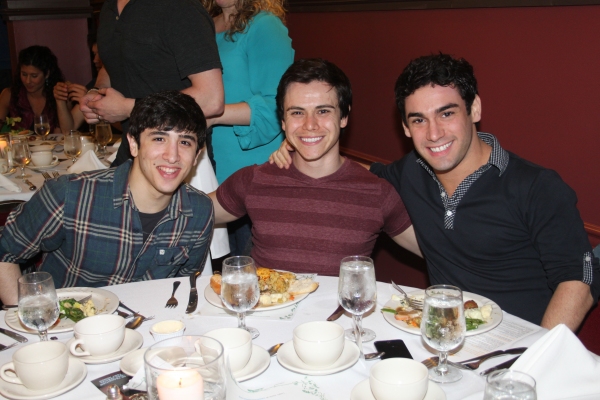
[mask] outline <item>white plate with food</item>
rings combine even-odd
[[[96,310],[94,314],[111,314],[116,310],[119,304],[119,299],[115,294],[107,290],[96,288],[74,287],[70,288],[62,288],[56,290],[60,302],[69,299],[81,300],[87,296],[91,295],[91,301]],[[27,333],[36,334],[35,330],[25,327],[21,322],[19,318],[17,309],[11,309],[6,311],[5,316],[5,322],[11,328],[18,331]],[[74,321],[68,318],[61,318],[53,326],[48,329],[48,333],[59,333],[72,331],[75,324]]]
[[[299,275],[286,271],[257,267],[257,274],[259,278],[259,288],[261,293],[258,304],[250,311],[262,311],[273,310],[288,307],[301,301],[318,288],[318,283],[313,280],[312,276]],[[220,299],[221,281],[221,275],[216,274],[211,277],[210,284],[205,288],[204,295],[206,299],[210,304],[223,309],[227,309]]]
[[[466,336],[472,336],[487,332],[493,329],[501,323],[503,316],[501,308],[493,301],[485,297],[469,292],[463,292],[463,299],[465,303],[471,300],[477,303],[477,309],[483,312],[484,316],[480,316],[484,322],[476,328],[471,330],[467,330]],[[402,316],[403,320],[397,320],[395,313],[382,311],[385,320],[395,327],[406,332],[419,335],[421,334],[420,326],[420,312],[411,312],[409,309],[401,314],[407,314]],[[392,299],[385,304],[383,308],[396,310],[402,305],[400,301]],[[424,300],[424,290],[419,290],[408,293],[409,297],[419,300]],[[478,311],[465,311],[473,316]]]

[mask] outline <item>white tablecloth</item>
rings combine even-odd
[[[118,285],[105,288],[119,296],[120,300],[132,308],[147,316],[154,315],[156,319],[143,324],[138,330],[144,337],[144,348],[151,345],[155,342],[148,329],[154,322],[169,319],[182,319],[186,326],[186,334],[199,335],[220,327],[234,327],[238,324],[234,317],[218,316],[211,317],[195,315],[190,317],[185,314],[190,285],[188,278],[169,279]],[[267,320],[260,318],[247,317],[247,324],[260,330],[260,336],[254,340],[254,344],[267,348],[276,343],[291,341],[293,328],[301,323],[316,320],[325,320],[337,306],[337,277],[317,277],[320,287],[299,304],[294,317],[290,320]],[[378,282],[378,303],[377,310],[364,318],[363,326],[375,330],[378,340],[403,339],[414,358],[420,361],[433,355],[422,346],[420,336],[401,331],[387,323],[379,310],[391,297],[392,292],[389,284]],[[349,399],[352,388],[359,382],[368,377],[369,368],[377,361],[364,362],[360,361],[348,370],[332,375],[306,378],[317,385],[324,398],[330,400]],[[60,396],[63,400],[104,400],[104,395],[89,381],[119,370],[119,362],[100,365],[88,365],[88,374],[84,382],[73,390]],[[305,377],[282,367],[273,356],[269,367],[262,375],[241,384],[249,388],[260,388],[273,386],[274,384],[301,380]],[[464,371],[462,380],[455,383],[441,385],[449,400],[458,400],[483,389],[485,380],[472,372]],[[173,280],[181,280],[181,285],[176,295],[180,305],[174,309],[165,309],[166,300],[171,296]],[[198,311],[206,302],[202,293],[210,278],[202,276],[198,279],[199,297]],[[521,346],[529,346],[545,333],[544,328],[516,343]],[[11,355],[25,344],[0,352],[0,365],[11,361]],[[336,321],[345,328],[351,328],[351,319],[346,315]],[[55,334],[63,343],[67,341],[74,335],[71,333]],[[372,341],[364,344],[365,352],[375,351]],[[0,334],[0,343],[9,344],[14,342],[9,338]],[[517,317],[504,313],[505,320],[522,321]],[[7,327],[4,321],[4,312],[0,312],[0,326]],[[38,340],[36,336],[28,335],[31,344]],[[491,360],[485,367],[494,366]],[[497,363],[506,360],[502,357]]]

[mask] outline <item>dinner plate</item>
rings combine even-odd
[[[40,171],[50,169],[55,167],[60,164],[60,162],[57,158],[57,160],[54,160],[50,165],[44,166],[35,166],[31,164],[33,163],[28,164],[27,167],[28,168],[34,171]]]
[[[299,302],[306,298],[310,293],[294,296],[294,300],[269,306],[258,306],[248,311],[251,312],[274,310],[284,308],[290,306]],[[204,292],[204,296],[209,303],[215,306],[223,309],[228,310],[222,302],[220,296],[216,294],[212,288],[208,285],[207,285]]]
[[[77,287],[63,288],[56,290],[60,301],[68,298],[81,299],[91,294],[95,306],[98,314],[111,314],[116,310],[119,304],[119,299],[115,294],[105,289]],[[6,311],[5,316],[5,322],[11,328],[21,332],[36,334],[38,332],[24,326],[19,319],[17,309],[11,309]],[[60,320],[48,329],[48,333],[59,333],[72,331],[75,324],[75,322],[67,318]]]
[[[345,339],[344,349],[338,360],[328,367],[316,367],[308,365],[299,358],[294,347],[293,341],[289,341],[280,347],[277,353],[277,359],[280,364],[287,369],[294,372],[307,375],[320,376],[333,374],[342,371],[351,367],[358,361],[360,354],[359,350],[355,343]]]
[[[122,345],[114,352],[100,356],[80,356],[76,358],[87,364],[104,364],[120,360],[130,353],[135,351],[141,347],[144,341],[143,337],[139,332],[129,329],[125,329],[125,336]],[[66,343],[66,347],[70,348],[72,342],[77,339],[73,338]]]
[[[6,382],[0,378],[0,394],[7,398],[21,400],[30,400],[47,399],[58,396],[71,390],[80,384],[85,378],[87,374],[87,366],[81,361],[72,357],[69,357],[67,374],[61,383],[57,386],[49,389],[41,390],[31,390],[22,385]]]
[[[15,167],[13,167],[6,172],[2,173],[2,175],[7,176],[13,174],[16,170],[17,168]]]
[[[493,301],[485,297],[469,292],[463,292],[463,301],[473,300],[477,302],[478,306],[481,307],[488,304],[492,306],[491,321],[481,325],[476,329],[466,332],[467,337],[484,333],[490,331],[500,324],[503,318],[503,314],[501,308]],[[391,312],[382,312],[385,320],[395,327],[406,332],[414,334],[421,335],[421,329],[407,325],[404,321],[396,320],[394,316]],[[419,290],[408,293],[409,296],[421,300],[424,298],[424,290]],[[391,300],[384,305],[385,308],[391,308],[396,309],[399,305],[399,301]]]
[[[351,395],[350,400],[376,400],[371,391],[369,379],[367,379],[362,381],[353,388]],[[446,400],[446,395],[439,385],[429,380],[428,385],[428,389],[426,394],[423,400]],[[397,398],[401,398],[400,394]]]
[[[10,136],[13,138],[23,138],[32,136],[34,133],[34,132],[29,130],[25,130],[17,133],[12,133],[11,131]]]

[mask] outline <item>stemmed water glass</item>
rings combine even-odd
[[[460,346],[465,337],[466,329],[462,291],[458,287],[447,285],[435,285],[425,289],[425,295],[421,327],[422,339],[432,348],[439,351],[439,365],[429,371],[429,378],[435,382],[446,383],[458,381],[462,378],[462,374],[458,369],[447,364],[448,352]]]
[[[82,147],[80,134],[77,130],[72,130],[67,134],[65,134],[64,139],[64,152],[66,156],[72,159],[73,164],[77,161],[77,156],[81,153]]]
[[[21,168],[21,175],[17,176],[23,180],[30,177],[30,175],[25,174],[24,169],[27,164],[31,161],[31,154],[27,138],[22,139],[16,139],[12,141],[12,151],[13,163]]]
[[[34,130],[36,134],[42,138],[48,135],[50,131],[50,127],[48,119],[46,115],[42,114],[43,115],[36,115],[34,119]]]
[[[23,324],[28,328],[37,330],[41,341],[48,341],[47,329],[57,321],[59,314],[59,303],[52,276],[46,272],[34,272],[18,278],[18,315]]]
[[[254,307],[258,302],[260,294],[259,290],[255,264],[253,258],[246,256],[234,256],[223,260],[222,269],[221,298],[224,305],[229,309],[237,313],[238,319],[238,327],[247,331],[255,338],[259,336],[259,331],[254,328],[245,326],[245,315],[246,311]]]
[[[356,343],[362,355],[362,342],[375,339],[375,333],[371,330],[363,330],[362,325],[362,315],[375,306],[377,297],[376,283],[374,265],[371,258],[363,256],[352,256],[344,258],[341,262],[338,291],[338,299],[341,306],[347,311],[353,314],[353,335]]]
[[[98,153],[99,156],[104,156],[107,154],[106,150],[106,146],[112,138],[112,132],[111,127],[109,123],[105,121],[101,121],[96,124],[96,133],[95,137],[97,142],[99,146]]]

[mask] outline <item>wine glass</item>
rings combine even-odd
[[[355,341],[362,355],[362,342],[375,339],[375,333],[371,330],[363,330],[362,325],[362,315],[375,306],[377,297],[376,283],[374,265],[371,258],[363,256],[352,256],[343,258],[341,262],[338,289],[338,298],[339,302],[345,310],[353,314],[353,332]]]
[[[238,327],[247,331],[255,338],[259,336],[259,331],[254,328],[245,326],[245,312],[255,306],[259,299],[260,294],[259,290],[255,264],[253,258],[246,256],[234,256],[224,260],[222,266],[222,275],[221,298],[224,305],[229,309],[237,313],[238,319]]]
[[[64,152],[66,156],[72,159],[73,164],[77,161],[77,156],[81,153],[82,147],[80,134],[77,130],[72,130],[67,134],[65,134],[64,139]]]
[[[34,272],[18,278],[18,315],[23,324],[28,328],[37,330],[41,341],[48,341],[47,329],[57,321],[59,314],[59,304],[52,276],[46,272]]]
[[[103,156],[107,154],[106,150],[106,146],[112,138],[112,132],[111,128],[110,123],[105,121],[101,121],[96,124],[96,133],[95,138],[98,143],[99,147],[98,151],[98,155]]]
[[[36,115],[34,118],[34,130],[36,134],[42,138],[48,135],[50,131],[50,127],[48,119],[46,115],[42,114],[43,115]]]
[[[529,375],[518,371],[514,371],[506,369],[503,369],[493,372],[487,376],[484,396],[484,400],[498,400],[503,399],[526,400],[537,400],[535,385],[536,386],[535,379]]]
[[[422,338],[432,348],[439,351],[439,365],[428,372],[431,380],[442,383],[456,382],[462,378],[462,374],[458,369],[447,364],[448,351],[455,349],[464,341],[466,330],[462,291],[458,287],[447,285],[435,285],[425,289],[425,295],[421,327]]]
[[[21,175],[17,176],[23,180],[30,177],[30,175],[25,174],[24,169],[26,165],[30,163],[31,159],[31,154],[28,142],[26,138],[24,139],[19,139],[13,140],[12,145],[12,151],[13,163],[21,168]]]

